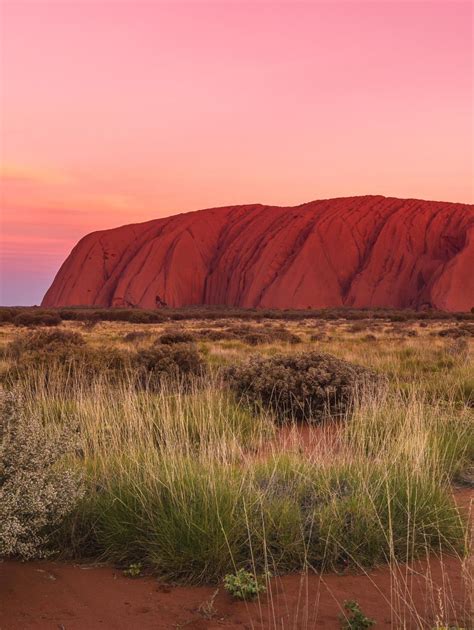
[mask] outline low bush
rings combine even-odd
[[[146,331],[133,331],[126,333],[124,336],[123,341],[127,343],[132,343],[144,341],[150,337],[150,333]]]
[[[229,326],[217,330],[213,329],[202,329],[197,331],[195,336],[200,339],[211,341],[220,341],[235,340],[250,345],[256,345],[269,344],[281,342],[282,343],[297,344],[302,342],[300,337],[283,326],[275,326],[268,323],[264,326],[255,326],[244,324]]]
[[[317,333],[312,333],[310,336],[310,340],[311,342],[324,341],[329,339],[327,333],[323,332],[315,332]]]
[[[375,375],[365,368],[337,358],[331,355],[313,352],[290,355],[279,354],[269,358],[254,356],[247,362],[227,368],[224,373],[229,385],[238,397],[255,407],[271,410],[280,421],[291,420],[307,420],[313,422],[319,421],[327,415],[343,415],[348,409],[356,389],[369,381],[375,381]]]
[[[347,331],[351,333],[356,333],[361,332],[366,330],[369,326],[368,322],[360,321],[358,321],[347,328]]]
[[[12,323],[17,326],[31,327],[36,326],[56,326],[60,324],[62,320],[59,313],[32,309],[23,311],[14,316],[12,320]]]
[[[116,347],[93,347],[86,344],[82,335],[78,333],[62,330],[55,331],[38,331],[19,337],[8,346],[7,352],[16,360],[7,373],[7,379],[15,381],[34,372],[47,383],[50,380],[60,378],[85,385],[94,381],[99,377],[108,381],[111,386],[122,381],[130,381],[141,387],[150,387],[155,390],[164,380],[174,380],[203,374],[206,365],[195,344],[185,343],[165,344],[157,343],[153,346],[134,351],[122,350]]]
[[[451,337],[455,338],[462,337],[474,337],[474,325],[468,324],[463,324],[458,326],[454,327],[445,328],[434,334],[443,337]]]
[[[197,376],[204,374],[206,365],[195,344],[187,343],[182,343],[166,344],[157,343],[153,347],[144,349],[136,353],[133,359],[133,363],[139,373],[142,383],[152,389],[159,385],[162,381],[172,379],[182,379],[182,377]]]
[[[134,354],[114,348],[96,348],[90,347],[85,344],[51,344],[40,348],[23,351],[7,372],[4,378],[9,382],[14,382],[27,377],[32,374],[36,375],[38,384],[40,380],[44,383],[60,380],[66,387],[68,381],[81,383],[86,386],[99,377],[107,378],[112,382],[133,377],[133,364]]]
[[[78,475],[60,464],[62,458],[74,448],[75,440],[70,430],[63,431],[55,439],[49,436],[37,417],[26,415],[14,393],[1,393],[0,398],[0,556],[7,557],[14,556],[26,559],[46,556],[51,552],[50,537],[53,531],[73,509],[82,496],[82,485]]]
[[[237,336],[232,332],[227,329],[220,328],[217,330],[209,328],[197,330],[195,334],[198,339],[205,341],[225,341],[237,339]]]
[[[123,573],[126,577],[135,578],[139,577],[142,573],[142,567],[143,569],[142,563],[131,563],[128,568],[123,571]]]
[[[364,630],[370,628],[375,625],[375,621],[365,615],[356,601],[346,601],[344,604],[345,614],[341,615],[341,630]]]
[[[274,328],[256,329],[243,335],[241,340],[245,343],[252,345],[280,343],[298,344],[302,341],[299,336],[283,327]]]
[[[90,308],[75,308],[71,309],[59,309],[59,315],[63,320],[86,321],[94,320],[97,321],[119,321],[140,324],[147,324],[160,323],[168,319],[161,310],[148,310],[129,308],[106,308],[102,309]]]
[[[246,601],[255,599],[260,593],[264,593],[266,590],[265,581],[252,573],[242,568],[235,573],[227,574],[224,579],[224,586],[231,596],[237,599]]]
[[[52,353],[56,352],[60,349],[66,348],[70,349],[79,347],[85,344],[84,339],[80,333],[61,329],[50,330],[40,330],[17,336],[9,345],[7,350],[14,358],[18,358],[25,352],[31,353],[41,351]]]
[[[7,324],[12,323],[13,319],[21,312],[21,308],[0,307],[0,324]]]
[[[165,333],[159,337],[158,342],[162,344],[168,345],[180,343],[189,343],[194,341],[194,336],[190,333],[183,330],[176,330],[174,331],[170,331]]]

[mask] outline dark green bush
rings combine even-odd
[[[229,367],[224,371],[225,377],[234,393],[252,406],[273,411],[280,421],[291,420],[307,420],[313,422],[321,421],[327,414],[344,414],[350,406],[355,390],[366,382],[375,380],[375,375],[365,368],[350,363],[328,354],[314,352],[290,355],[280,354],[269,358],[254,356],[246,363]]]

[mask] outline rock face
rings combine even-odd
[[[367,196],[316,201],[294,207],[278,207],[255,205],[208,209],[89,234],[78,243],[64,263],[43,300],[43,306],[77,305],[159,307],[165,304],[175,307],[196,304],[270,308],[375,307],[415,308],[426,306],[453,311],[470,310],[474,305],[474,205]]]

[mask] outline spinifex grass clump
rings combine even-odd
[[[425,474],[412,475],[404,466],[345,464],[323,467],[287,456],[271,457],[262,462],[241,464],[171,451],[165,456],[150,451],[113,457],[96,468],[90,479],[90,489],[72,531],[74,536],[80,535],[83,553],[94,552],[107,559],[127,565],[133,562],[142,562],[166,577],[196,582],[216,580],[240,566],[251,566],[256,572],[265,572],[268,568],[277,573],[300,570],[306,566],[321,569],[342,569],[350,565],[359,568],[394,559],[404,561],[432,549],[458,550],[462,546],[464,531],[460,516],[451,498]]]
[[[430,395],[413,386],[403,391],[391,389],[380,390],[356,400],[352,416],[345,425],[344,440],[351,449],[373,461],[390,459],[394,462],[404,462],[412,465],[414,470],[421,467],[432,472],[433,477],[442,480],[443,478],[456,479],[463,475],[465,471],[472,467],[474,460],[474,411],[467,406],[458,409],[455,391],[451,399],[433,403]]]
[[[37,416],[28,414],[15,393],[0,393],[0,556],[16,556],[25,559],[45,556],[51,551],[50,538],[54,530],[73,509],[82,495],[82,486],[77,471],[65,468],[61,462],[66,454],[71,452],[74,445],[73,433],[64,431],[54,437],[47,434]]]
[[[89,395],[86,391],[78,402],[82,415],[82,465],[88,473],[88,491],[73,520],[63,532],[62,546],[83,555],[95,555],[126,566],[139,562],[172,579],[200,582],[217,580],[241,567],[260,573],[298,571],[307,566],[319,569],[361,568],[395,559],[403,561],[432,550],[462,551],[465,531],[461,517],[442,481],[441,451],[427,447],[422,457],[419,448],[408,450],[403,457],[397,455],[396,445],[402,441],[401,426],[382,442],[394,449],[379,446],[368,458],[364,439],[343,445],[338,456],[322,459],[286,453],[276,444],[270,451],[264,448],[272,434],[268,418],[254,418],[232,402],[214,380],[207,387],[190,391],[131,395],[127,388],[118,393],[99,388]],[[404,429],[406,443],[429,443],[431,426],[417,424],[412,406]],[[352,421],[353,430],[363,434],[367,427],[359,405]]]
[[[230,386],[237,396],[255,408],[262,408],[274,412],[280,421],[291,420],[305,420],[317,423],[327,415],[342,415],[349,408],[356,390],[374,379],[374,375],[368,370],[328,354],[314,352],[293,354],[278,354],[271,357],[254,356],[247,362],[229,367],[225,374]]]

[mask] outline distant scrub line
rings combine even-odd
[[[376,320],[380,319],[395,322],[426,320],[443,320],[474,321],[474,309],[470,312],[451,313],[440,311],[424,310],[426,311],[382,309],[358,310],[347,308],[340,308],[296,310],[287,309],[281,310],[249,309],[241,309],[230,307],[196,307],[178,309],[164,308],[156,310],[127,309],[111,308],[107,309],[78,307],[70,308],[46,309],[35,307],[0,307],[0,324],[9,323],[19,326],[54,326],[66,321],[98,322],[103,321],[117,321],[141,324],[157,324],[169,321],[204,320],[217,320],[225,318],[259,321],[265,319],[281,319],[291,321],[309,319],[332,320],[341,319],[352,320],[371,319]]]

